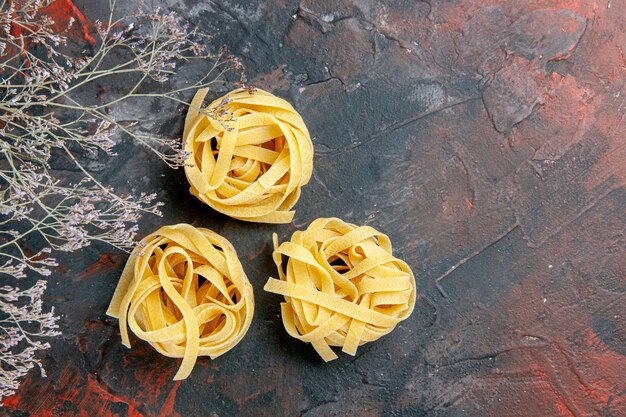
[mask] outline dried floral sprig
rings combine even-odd
[[[159,9],[147,11],[142,7],[132,15],[114,19],[115,0],[109,0],[110,14],[106,21],[95,21],[91,27],[82,27],[83,49],[78,55],[69,35],[80,25],[85,25],[87,19],[71,17],[63,28],[44,12],[56,0],[0,0],[0,278],[21,279],[31,271],[48,277],[58,262],[50,256],[53,251],[73,252],[96,242],[102,242],[123,250],[133,246],[140,216],[145,213],[161,215],[155,194],[123,196],[99,181],[89,170],[84,158],[93,159],[115,157],[115,145],[125,137],[145,146],[169,166],[178,168],[187,158],[178,139],[158,136],[137,122],[129,122],[116,117],[116,110],[130,105],[146,107],[151,99],[161,99],[177,105],[187,104],[184,93],[226,82],[227,73],[236,74],[235,81],[244,84],[244,67],[238,59],[228,55],[225,49],[212,54],[204,49],[210,37],[193,28],[179,15]],[[0,400],[16,390],[23,375],[39,363],[34,354],[49,347],[38,338],[57,335],[56,318],[51,311],[45,314],[41,299],[46,284],[40,280],[34,287],[23,291],[17,284],[0,288],[0,374]],[[209,64],[203,76],[180,87],[173,77],[179,66],[192,61]],[[71,179],[58,177],[53,161],[59,157],[74,165],[79,176]],[[122,77],[128,88],[105,94],[92,94],[104,83]],[[34,237],[43,243],[36,251],[24,242]],[[29,333],[25,321],[39,329]]]
[[[44,312],[42,298],[46,285],[45,281],[39,280],[35,285],[26,290],[8,286],[0,287],[0,399],[13,393],[19,388],[20,380],[33,368],[37,367],[44,377],[45,372],[40,360],[34,355],[39,351],[50,348],[49,343],[40,340],[60,335],[53,307],[49,312]]]

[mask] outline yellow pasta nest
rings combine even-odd
[[[253,291],[234,250],[229,241],[208,229],[196,228],[186,223],[172,226],[165,226],[143,239],[131,255],[123,272],[108,310],[107,314],[119,319],[122,341],[125,346],[130,347],[127,325],[136,336],[148,342],[159,352],[167,357],[184,358],[174,380],[184,379],[189,375],[198,356],[218,357],[233,348],[243,337],[251,324],[254,306]]]
[[[276,235],[274,235],[274,260],[278,268],[280,280],[270,278],[264,288],[267,291],[285,296],[286,302],[281,303],[282,320],[287,331],[291,336],[311,344],[326,362],[338,358],[329,346],[340,346],[345,353],[355,355],[358,346],[377,339],[393,330],[398,323],[408,317],[413,311],[416,295],[414,276],[408,265],[392,255],[392,247],[388,237],[368,226],[358,227],[336,218],[321,218],[316,220],[304,231],[295,231],[290,242],[283,242],[279,247]],[[283,265],[283,256],[289,259]]]
[[[291,209],[299,198],[302,186],[308,183],[312,174],[313,146],[307,129],[301,117],[288,102],[260,89],[253,90],[238,89],[215,101],[204,111],[198,112],[209,89],[201,89],[196,93],[187,115],[183,137],[183,148],[189,155],[185,165],[185,172],[190,185],[190,192],[213,209],[237,219],[254,222],[275,223],[289,223],[295,214]]]

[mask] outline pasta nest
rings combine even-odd
[[[293,207],[301,195],[301,187],[309,182],[312,172],[313,148],[309,133],[301,117],[288,102],[260,89],[253,90],[238,89],[211,103],[205,111],[199,111],[209,89],[201,89],[196,93],[186,117],[183,138],[184,150],[189,155],[185,165],[185,172],[193,195],[217,211],[237,219],[254,222],[275,223],[289,223],[294,215]]]
[[[398,323],[408,317],[413,311],[416,295],[414,274],[406,263],[392,255],[392,247],[388,237],[369,226],[358,227],[336,218],[321,218],[316,220],[304,231],[298,231],[293,234],[292,239],[279,245],[275,234],[273,258],[278,268],[280,280],[271,277],[264,287],[266,291],[283,295],[285,299],[281,306],[283,324],[290,335],[305,342],[310,342],[318,353],[326,362],[338,358],[329,346],[340,346],[345,353],[355,355],[358,346],[376,340],[393,330]],[[283,257],[288,258],[284,264]]]
[[[185,224],[165,226],[143,239],[132,253],[123,272],[107,313],[118,319],[124,346],[130,347],[127,325],[137,337],[150,343],[157,351],[166,356],[183,359],[174,380],[185,379],[190,373],[198,356],[217,357],[230,350],[243,338],[252,321],[254,306],[253,290],[230,242],[212,231]]]

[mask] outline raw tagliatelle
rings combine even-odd
[[[214,209],[231,217],[252,222],[277,223],[289,223],[295,214],[292,210],[300,195],[302,186],[308,183],[312,174],[313,148],[309,133],[301,117],[288,102],[262,90],[238,89],[213,102],[203,112],[199,111],[209,89],[200,89],[193,99],[186,118],[183,139],[183,148],[189,155],[185,165],[185,172],[193,195]]]
[[[340,346],[344,352],[354,355],[358,346],[377,339],[393,330],[398,323],[408,317],[413,311],[416,295],[414,276],[408,265],[392,255],[392,247],[388,237],[369,226],[358,227],[336,218],[321,218],[316,220],[304,231],[298,231],[293,234],[292,239],[279,245],[275,234],[273,258],[278,268],[280,280],[271,277],[264,287],[266,291],[283,295],[286,301],[280,304],[283,323],[289,335],[306,342],[310,342],[324,361],[330,361],[338,357],[329,346]]]
[[[132,253],[123,272],[106,314],[119,319],[122,341],[125,346],[130,347],[127,325],[136,336],[150,343],[157,351],[166,356],[183,359],[174,380],[185,379],[190,373],[198,356],[217,357],[230,350],[243,338],[249,327],[253,316],[254,304],[253,291],[235,251],[229,241],[208,229],[196,228],[186,223],[172,226],[165,226],[143,239]]]

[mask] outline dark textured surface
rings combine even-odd
[[[32,372],[19,393],[6,401],[3,413],[12,416],[513,416],[626,416],[626,244],[624,236],[625,180],[625,1],[387,1],[385,7],[376,1],[210,1],[172,0],[160,2],[215,35],[214,46],[225,43],[244,60],[253,83],[293,102],[309,126],[316,150],[314,179],[304,188],[293,226],[248,225],[217,214],[188,195],[184,173],[168,170],[147,153],[124,144],[120,157],[100,175],[120,191],[155,190],[166,204],[164,218],[145,218],[140,225],[144,234],[165,223],[186,222],[212,228],[232,241],[255,289],[257,308],[250,332],[234,350],[216,360],[200,359],[188,381],[171,382],[178,362],[159,356],[148,344],[136,342],[130,351],[121,346],[116,322],[103,314],[127,255],[95,246],[68,258],[51,281],[47,299],[62,315],[63,336],[55,341],[44,361],[49,375],[46,380]],[[270,238],[275,230],[282,240],[320,216],[338,216],[349,222],[372,225],[390,235],[397,255],[409,262],[416,275],[420,297],[413,315],[389,335],[329,364],[322,363],[311,347],[286,336],[279,317],[279,297],[261,291],[272,271]],[[144,117],[172,136],[181,135],[183,113],[156,107]],[[103,4],[75,1],[88,17],[99,16]],[[448,297],[437,291],[438,281]]]

